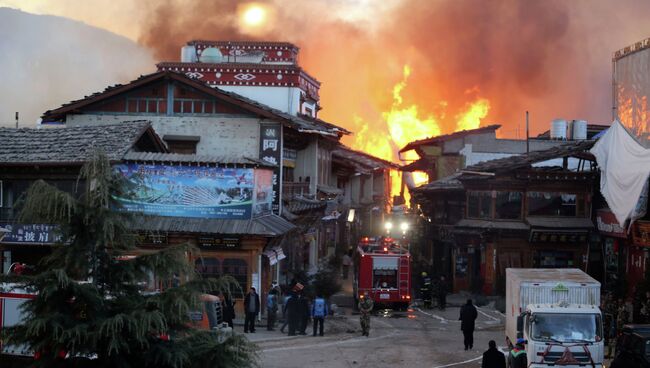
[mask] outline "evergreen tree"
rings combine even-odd
[[[35,352],[34,367],[74,366],[115,367],[247,367],[256,365],[255,347],[239,335],[231,337],[224,343],[218,344],[215,333],[191,327],[190,312],[201,309],[200,294],[212,290],[230,290],[236,283],[233,278],[225,277],[218,280],[201,280],[196,277],[187,254],[197,250],[187,245],[171,246],[155,253],[133,257],[137,238],[127,226],[135,218],[118,210],[117,197],[128,197],[132,188],[122,176],[114,171],[105,155],[98,153],[81,169],[78,186],[84,188],[79,196],[66,193],[43,181],[36,181],[27,192],[21,210],[20,221],[24,223],[47,223],[60,225],[61,241],[41,263],[37,274],[23,278],[21,285],[36,293],[36,297],[24,304],[25,323],[6,330],[3,338],[7,344],[27,344]],[[143,293],[142,286],[151,274],[160,279],[182,280],[159,292]]]

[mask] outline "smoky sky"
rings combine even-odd
[[[560,1],[504,0],[404,1],[371,21],[373,28],[365,21],[356,22],[344,21],[325,3],[286,1],[265,2],[274,10],[271,28],[260,34],[251,34],[239,28],[236,21],[237,1],[218,0],[185,2],[166,0],[157,6],[154,14],[143,23],[140,42],[153,50],[158,60],[178,60],[180,46],[193,39],[290,41],[301,47],[300,65],[323,83],[321,90],[322,117],[357,131],[352,122],[355,115],[362,117],[364,122],[381,126],[381,114],[391,103],[391,87],[400,80],[402,67],[409,63],[413,72],[403,92],[405,103],[418,105],[422,116],[433,115],[440,121],[443,132],[455,129],[455,116],[476,98],[487,98],[492,108],[482,124],[499,123],[503,125],[502,134],[508,136],[523,135],[523,119],[526,110],[530,111],[533,133],[546,130],[552,118],[586,119],[594,123],[611,123],[611,56],[614,51],[650,35],[650,25],[643,18],[650,13],[650,2],[590,0]]]

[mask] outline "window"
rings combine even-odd
[[[168,148],[172,153],[187,154],[195,154],[197,145],[200,140],[200,136],[193,136],[171,135],[166,135],[162,138],[167,144]]]
[[[495,209],[495,217],[498,219],[521,219],[522,192],[497,192],[496,198]]]
[[[213,258],[200,258],[195,261],[195,266],[196,272],[200,274],[203,278],[217,278],[221,276],[221,263],[219,259]]]
[[[241,259],[223,259],[223,275],[228,275],[233,277],[238,282],[241,289],[232,290],[232,295],[237,298],[244,298],[242,292],[248,290],[248,265],[246,261]]]
[[[294,168],[292,167],[284,166],[282,167],[283,173],[283,182],[294,182]]]
[[[580,212],[577,208],[578,196],[574,194],[555,192],[527,192],[528,204],[528,214],[532,216],[574,216],[584,212],[584,206],[580,205]]]
[[[468,218],[491,218],[491,193],[486,191],[470,191],[468,194]]]

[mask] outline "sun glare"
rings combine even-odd
[[[242,17],[245,24],[249,26],[259,26],[265,21],[266,17],[266,9],[259,5],[254,4],[248,7],[243,13]]]

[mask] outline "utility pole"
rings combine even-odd
[[[529,113],[530,112],[526,111],[526,153],[528,156],[529,152]]]

